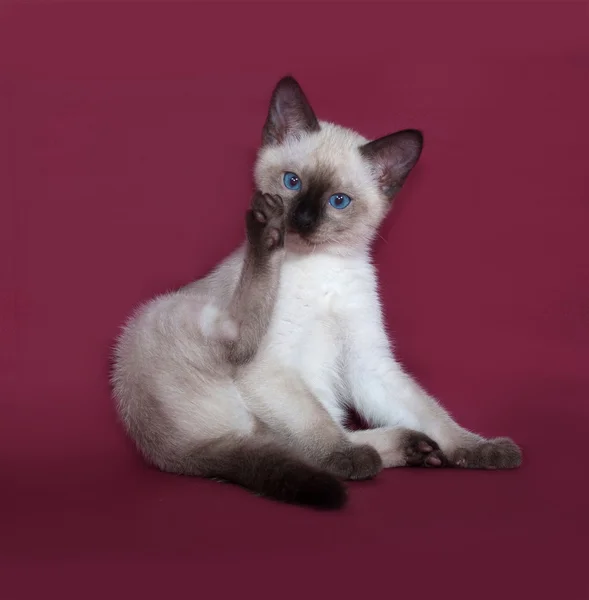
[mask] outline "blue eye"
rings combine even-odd
[[[346,208],[351,202],[351,198],[347,195],[342,193],[338,193],[333,195],[329,198],[329,204],[333,207],[340,210]]]
[[[295,173],[291,172],[286,172],[283,178],[283,182],[286,188],[290,190],[296,191],[301,189],[301,182],[299,178]]]

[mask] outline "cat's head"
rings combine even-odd
[[[266,193],[277,194],[284,199],[287,210],[287,244],[302,249],[328,245],[341,252],[366,247],[373,239],[394,198],[419,158],[423,143],[423,136],[418,130],[403,130],[372,141],[367,140],[355,131],[330,123],[318,120],[299,84],[291,77],[284,77],[277,85],[273,93],[256,163],[254,177],[257,188]]]

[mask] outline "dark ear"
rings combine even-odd
[[[368,143],[361,147],[360,151],[364,158],[372,164],[384,195],[391,200],[402,186],[406,178],[419,159],[423,144],[423,136],[420,131],[408,129],[391,134]]]
[[[282,143],[287,136],[299,132],[308,131],[306,132],[318,131],[320,127],[317,119],[300,86],[293,77],[287,76],[280,80],[276,86],[272,95],[268,116],[264,126],[262,143],[265,145]]]

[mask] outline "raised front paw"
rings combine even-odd
[[[436,442],[424,434],[416,431],[409,430],[404,435],[401,443],[402,447],[401,450],[404,455],[405,466],[414,467],[440,467],[448,465],[448,460]]]
[[[367,445],[352,445],[333,452],[328,456],[324,462],[323,467],[338,478],[349,480],[361,480],[370,479],[376,476],[383,467],[381,458],[377,451],[371,446]]]
[[[277,195],[264,194],[257,190],[252,199],[250,208],[246,214],[246,219],[247,235],[249,242],[255,250],[265,252],[269,252],[284,246],[285,226],[285,213],[284,204],[281,197]]]
[[[452,453],[451,458],[451,463],[455,466],[460,468],[479,469],[510,469],[520,467],[522,460],[522,454],[520,449],[510,438],[497,438],[489,440],[483,440],[463,448],[459,448]]]

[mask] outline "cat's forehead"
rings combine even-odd
[[[298,151],[311,153],[323,157],[338,157],[347,158],[351,155],[357,155],[359,147],[367,141],[364,137],[352,130],[329,122],[320,122],[321,131],[304,137],[297,142],[293,142],[291,146],[291,150],[296,153]]]
[[[264,149],[260,155],[260,166],[285,171],[292,171],[302,177],[320,175],[324,178],[328,176],[334,186],[356,187],[363,187],[371,185],[370,169],[360,155],[359,147],[368,141],[363,137],[354,131],[326,122],[320,122],[321,128],[319,132],[288,140],[283,144]]]

